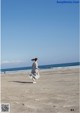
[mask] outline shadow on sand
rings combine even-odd
[[[30,82],[18,81],[8,81],[11,82],[22,83],[32,83],[34,82]]]

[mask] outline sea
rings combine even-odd
[[[70,63],[64,63],[56,64],[42,65],[39,66],[39,69],[51,69],[54,68],[52,69],[59,67],[66,67],[75,66],[79,66],[80,64],[80,62],[72,62]],[[0,72],[5,72],[3,73],[8,72],[15,71],[19,71],[26,70],[24,71],[29,70],[31,70],[31,66],[26,67],[28,66],[24,67],[20,67],[10,68],[6,68],[2,69],[1,67]]]

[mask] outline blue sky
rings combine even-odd
[[[57,0],[2,0],[1,17],[2,21],[1,22],[2,26],[1,27],[2,32],[1,45],[1,52],[2,50],[1,56],[2,64],[8,64],[11,66],[12,64],[16,66],[17,65],[31,65],[31,63],[30,59],[36,57],[40,58],[39,59],[39,63],[42,64],[52,64],[56,63],[73,62],[78,61],[79,53],[78,49],[79,45],[78,46],[79,36],[79,4],[72,4],[66,3],[68,4],[63,4],[57,3]]]

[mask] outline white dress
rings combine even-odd
[[[36,60],[32,65],[32,69],[31,73],[29,77],[32,79],[33,78],[37,79],[40,78],[39,72],[38,69],[38,64]]]

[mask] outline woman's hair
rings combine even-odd
[[[37,58],[35,58],[30,60],[34,61],[37,61],[39,59]]]

